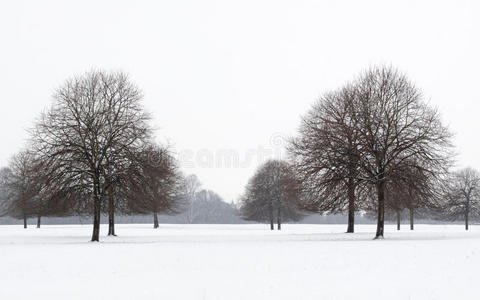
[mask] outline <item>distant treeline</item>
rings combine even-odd
[[[243,220],[236,212],[234,207],[229,213],[227,213],[220,218],[213,218],[206,216],[195,218],[191,224],[251,224],[257,222],[247,221]],[[304,224],[345,224],[349,216],[343,214],[327,215],[312,214],[299,221],[293,223]],[[89,225],[92,221],[91,217],[70,216],[68,217],[46,217],[41,221],[45,225],[67,225],[84,224]],[[152,217],[148,215],[119,215],[116,219],[118,224],[152,224]],[[185,213],[178,215],[158,215],[159,223],[168,224],[188,224]],[[23,225],[23,220],[7,217],[0,217],[0,225]],[[356,224],[375,224],[375,219],[360,215],[356,215]],[[442,221],[427,219],[419,219],[416,223],[429,224],[443,224],[448,223]],[[33,218],[28,220],[28,225],[35,225],[37,219]],[[100,223],[104,224],[108,224],[108,220],[105,216]],[[390,224],[397,222],[393,219],[386,222]],[[231,206],[231,204],[225,203],[226,206]],[[408,218],[403,220],[407,222]]]

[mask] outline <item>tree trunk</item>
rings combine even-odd
[[[465,230],[468,230],[469,228],[469,214],[470,204],[470,200],[468,196],[467,197],[466,205],[465,216]]]
[[[41,215],[38,215],[37,218],[37,227],[35,228],[40,228],[41,224]]]
[[[274,230],[274,222],[273,209],[273,205],[272,201],[270,201],[269,206],[270,222],[270,229],[273,230]]]
[[[113,195],[111,188],[109,188],[108,199],[108,205],[109,223],[109,227],[108,236],[113,235],[111,236],[116,236],[115,231],[115,224],[114,220],[115,214],[115,205]]]
[[[158,216],[157,212],[154,212],[154,229],[159,228]]]
[[[401,217],[400,212],[398,209],[396,213],[397,215],[397,230],[400,230],[401,224]]]
[[[109,228],[108,235],[116,236],[115,232],[114,217],[114,212],[113,214],[110,210],[109,213]]]
[[[277,230],[281,230],[281,207],[279,203],[277,213]]]
[[[467,209],[465,216],[465,230],[468,230],[469,228],[469,213]]]
[[[348,220],[347,233],[354,233],[354,227],[355,207],[355,187],[353,181],[353,179],[349,179],[348,188]]]
[[[27,226],[27,218],[25,214],[24,214],[23,218],[24,222],[24,227],[26,230]]]
[[[377,185],[378,205],[377,225],[377,229],[375,239],[379,239],[384,237],[384,220],[385,198],[385,182],[383,178],[379,178],[381,179]]]
[[[410,230],[414,230],[414,208],[410,208]]]
[[[93,230],[92,237],[91,241],[94,242],[94,241],[98,242],[99,240],[100,227],[101,207],[101,201],[99,193],[99,183],[95,181],[94,186],[94,193],[93,197],[94,205],[93,209],[94,207],[93,217],[94,215],[93,222]]]

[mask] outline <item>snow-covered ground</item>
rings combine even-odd
[[[417,225],[415,231],[409,231],[405,225],[399,233],[394,226],[387,226],[385,240],[372,240],[375,230],[374,225],[358,225],[356,234],[344,234],[345,225],[287,225],[280,231],[271,231],[264,225],[164,225],[155,231],[150,225],[117,225],[117,237],[102,237],[101,243],[89,243],[91,225],[45,226],[41,229],[29,228],[25,230],[19,226],[0,226],[0,299],[257,299],[479,299],[480,226],[472,226],[468,233],[460,225]],[[102,234],[106,234],[106,228],[102,226]]]

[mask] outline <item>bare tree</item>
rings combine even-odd
[[[262,221],[269,221],[271,230],[273,230],[275,219],[277,222],[277,229],[280,230],[282,222],[291,220],[296,221],[302,219],[303,215],[298,210],[297,204],[298,202],[298,185],[292,169],[286,162],[277,160],[270,160],[261,166],[250,180],[246,188],[246,191],[242,198],[241,211],[242,216],[245,220]]]
[[[337,213],[348,212],[348,222],[347,233],[354,233],[354,220],[355,212],[359,205],[357,192],[360,192],[362,182],[360,177],[359,158],[358,133],[355,120],[352,116],[355,98],[355,90],[353,86],[348,85],[340,90],[326,94],[316,103],[302,120],[298,138],[292,140],[289,150],[293,157],[296,171],[301,182],[302,194],[300,201],[300,206],[307,211],[325,213]]]
[[[14,172],[9,168],[4,168],[0,170],[0,215],[9,215],[16,218],[24,219],[24,225],[26,228],[26,219],[32,217],[37,217],[37,228],[40,228],[42,216],[61,216],[72,215],[71,202],[69,202],[68,195],[52,187],[47,187],[44,175],[49,168],[38,161],[30,152],[24,151],[15,155],[11,163]]]
[[[32,208],[32,212],[36,215],[37,221],[37,228],[40,228],[41,224],[41,217],[46,215],[58,213],[58,211],[49,211],[50,206],[48,205],[47,201],[52,194],[52,191],[46,188],[46,183],[45,170],[47,169],[41,161],[35,158],[34,157],[30,170],[32,181],[31,179],[32,188],[34,195]]]
[[[414,230],[414,219],[416,210],[438,210],[441,206],[441,199],[442,195],[441,188],[441,184],[444,180],[444,176],[432,176],[427,172],[414,160],[404,160],[403,166],[397,166],[395,173],[392,173],[386,186],[386,193],[385,202],[386,210],[393,210],[397,218],[397,229],[400,230],[400,219],[403,211],[407,209],[410,223],[410,230]]]
[[[147,148],[141,153],[138,154],[138,160],[141,162],[136,174],[131,173],[129,184],[125,186],[130,190],[127,191],[128,209],[132,212],[144,214],[153,213],[154,219],[154,228],[159,228],[158,217],[158,213],[171,214],[176,214],[181,212],[184,207],[184,202],[185,192],[184,181],[178,169],[178,164],[167,149],[152,145]]]
[[[58,187],[48,185],[48,177],[50,166],[46,165],[46,163],[31,153],[30,154],[30,166],[28,170],[29,174],[29,179],[30,188],[32,192],[31,207],[32,216],[36,217],[37,221],[37,228],[40,228],[42,216],[66,216],[72,214],[72,204],[68,196],[58,189]]]
[[[10,162],[10,167],[3,172],[2,181],[6,195],[6,201],[4,213],[14,218],[23,219],[24,223],[24,228],[27,228],[27,219],[35,215],[36,209],[36,202],[35,200],[38,195],[32,170],[34,162],[33,156],[31,152],[25,150],[20,152],[13,156]]]
[[[101,211],[104,204],[107,192],[115,181],[116,172],[124,172],[123,168],[111,168],[112,163],[127,159],[135,149],[142,147],[149,138],[150,129],[147,123],[149,117],[144,111],[140,103],[142,95],[139,89],[129,81],[128,76],[121,72],[109,73],[98,71],[93,71],[68,80],[54,93],[54,102],[51,109],[41,115],[40,119],[32,131],[32,139],[35,149],[39,154],[41,160],[54,167],[48,175],[51,179],[47,180],[51,186],[55,185],[72,199],[76,199],[75,203],[79,211],[86,211],[93,215],[93,226],[92,241],[99,241],[99,236]]]
[[[385,220],[395,219],[397,224],[397,230],[401,230],[401,224],[402,214],[406,207],[406,203],[409,196],[407,188],[403,185],[395,183],[391,185],[387,185],[387,189],[385,195],[386,195],[385,210]],[[373,205],[373,208],[377,208],[377,206]],[[375,210],[376,215],[379,213]]]
[[[409,167],[422,171],[430,176],[435,177],[445,173],[450,165],[451,134],[442,124],[437,110],[429,107],[423,100],[421,93],[405,76],[395,69],[390,67],[375,67],[363,73],[356,83],[356,101],[352,115],[357,125],[359,144],[361,151],[359,162],[361,166],[363,179],[375,186],[377,195],[377,225],[376,238],[382,238],[384,234],[385,195],[387,184],[405,165],[405,161],[416,162]]]
[[[106,167],[104,170],[104,174],[108,181],[106,193],[106,205],[102,206],[103,211],[108,215],[108,236],[116,236],[115,229],[115,215],[117,212],[125,214],[130,213],[129,201],[128,197],[129,193],[128,189],[130,180],[136,175],[138,174],[138,170],[142,168],[144,162],[142,159],[142,151],[146,151],[149,146],[146,146],[138,148],[128,148],[128,151],[125,151],[122,156],[115,156],[113,161],[107,160]]]
[[[465,168],[452,174],[450,180],[446,183],[445,194],[445,198],[446,200],[444,205],[443,212],[449,220],[465,220],[465,229],[469,230],[469,219],[478,219],[480,216],[480,176],[479,172],[471,168]]]
[[[370,186],[375,188],[376,197],[377,227],[376,238],[382,238],[384,233],[385,208],[387,185],[403,179],[407,187],[414,187],[413,180],[410,184],[399,176],[408,166],[409,174],[422,174],[429,178],[420,190],[431,191],[432,182],[438,181],[447,171],[451,163],[451,134],[442,124],[437,110],[429,107],[423,100],[421,93],[406,77],[394,68],[381,66],[372,68],[366,71],[356,80],[338,91],[327,94],[318,102],[304,119],[300,131],[300,137],[293,140],[291,148],[297,172],[302,183],[301,207],[311,211],[344,212],[348,207],[349,215],[349,226],[347,231],[353,231],[353,217],[356,204],[364,203],[357,198],[369,197]],[[393,201],[404,201],[399,198],[392,198],[390,204],[400,209],[401,205]],[[410,205],[412,213],[415,206]]]

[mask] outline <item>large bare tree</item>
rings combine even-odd
[[[125,170],[117,165],[131,157],[132,152],[144,145],[150,136],[150,129],[148,125],[149,116],[145,112],[141,104],[142,93],[129,79],[127,75],[121,72],[115,72],[91,71],[80,76],[76,76],[68,80],[56,90],[52,107],[41,116],[32,132],[32,138],[33,144],[41,159],[53,168],[48,182],[52,185],[60,186],[60,190],[71,195],[80,209],[87,211],[93,216],[93,226],[92,241],[99,241],[99,236],[101,211],[107,192],[114,183],[118,172]]]
[[[383,238],[387,184],[398,184],[403,180],[405,186],[423,191],[431,191],[432,183],[438,181],[447,171],[451,163],[451,134],[442,124],[438,111],[425,102],[418,88],[408,80],[406,76],[392,67],[381,66],[372,68],[364,72],[355,80],[337,91],[327,94],[321,98],[303,120],[299,137],[293,140],[290,151],[293,155],[295,166],[302,184],[302,207],[311,211],[343,212],[348,209],[349,221],[348,232],[353,231],[353,217],[355,208],[364,202],[357,199],[371,198],[368,191],[375,191],[377,222],[376,238]],[[415,186],[413,181],[408,182],[401,174],[408,169],[408,174],[421,174],[427,178],[423,187]],[[406,197],[391,198],[390,204],[400,210],[400,201]]]
[[[352,115],[356,124],[361,154],[359,162],[361,166],[363,179],[375,186],[377,197],[377,225],[376,238],[382,238],[384,234],[385,195],[388,182],[400,171],[404,168],[407,161],[412,162],[409,167],[434,177],[444,174],[450,165],[451,135],[447,128],[442,124],[438,110],[428,106],[418,88],[408,80],[406,76],[392,67],[381,66],[372,68],[364,72],[356,82],[356,92],[354,109]]]

